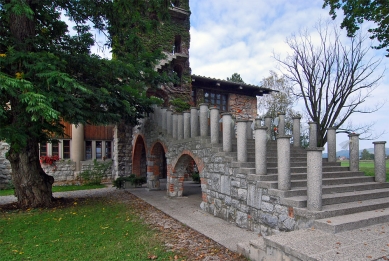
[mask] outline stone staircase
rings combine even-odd
[[[160,60],[158,64],[156,66],[154,70],[157,71],[161,69],[166,65],[171,63],[174,59],[180,58],[184,58],[188,59],[189,57],[190,56],[180,53],[174,53],[163,52],[163,54],[167,57],[164,59]]]
[[[374,177],[365,176],[363,172],[351,172],[348,167],[343,167],[337,162],[331,163],[323,159],[322,211],[310,211],[306,208],[307,204],[307,154],[305,149],[291,146],[291,180],[292,186],[291,190],[283,191],[278,189],[277,180],[277,145],[275,141],[269,141],[267,145],[267,175],[255,175],[254,140],[249,140],[247,145],[248,155],[248,163],[233,162],[232,166],[238,168],[240,173],[245,173],[258,181],[260,187],[267,188],[269,195],[280,197],[280,204],[293,207],[294,215],[307,220],[312,220],[311,227],[332,234],[358,229],[373,225],[389,222],[389,183],[379,183],[374,181]],[[280,245],[281,240],[272,241],[271,237],[238,244],[238,251],[254,260],[271,260],[277,256],[285,256],[289,249]],[[268,256],[266,247],[270,247],[272,254]],[[273,248],[278,244],[279,248]]]

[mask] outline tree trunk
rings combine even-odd
[[[23,208],[48,207],[51,205],[53,199],[52,194],[52,185],[54,181],[53,177],[46,174],[41,167],[39,159],[38,142],[32,138],[27,141],[27,145],[19,150],[15,150],[12,145],[7,157],[11,164],[12,170],[12,180],[15,187],[15,192],[18,201],[19,207]]]

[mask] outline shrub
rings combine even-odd
[[[95,159],[93,162],[93,165],[88,165],[86,170],[85,170],[80,173],[80,177],[84,185],[100,185],[103,177],[106,175],[106,171],[111,167],[112,163],[111,161],[107,162],[100,162]]]
[[[193,172],[192,174],[192,178],[194,182],[200,183],[200,176],[198,172]]]
[[[141,185],[147,183],[147,178],[145,177],[139,177],[134,174],[129,175],[131,176],[125,177],[119,177],[115,180],[113,181],[113,185],[117,188],[124,188],[124,186],[125,182],[129,182],[132,185],[136,187],[143,186]]]

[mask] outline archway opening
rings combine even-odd
[[[133,164],[132,173],[140,177],[147,177],[147,162],[145,144],[143,139],[140,135],[138,137],[135,144],[133,156]]]

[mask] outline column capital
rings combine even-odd
[[[372,142],[372,144],[386,144],[386,141],[375,141],[377,142]]]
[[[300,121],[301,117],[302,116],[293,116],[292,119],[299,119]]]
[[[355,137],[355,136],[359,137],[360,135],[361,134],[351,133],[347,136],[350,137]]]
[[[339,129],[335,126],[331,127],[330,127],[326,130],[335,130]]]
[[[309,151],[324,151],[324,148],[322,147],[308,147],[304,150]]]
[[[266,126],[255,126],[254,129],[256,130],[260,129],[258,130],[266,130],[269,128]]]

